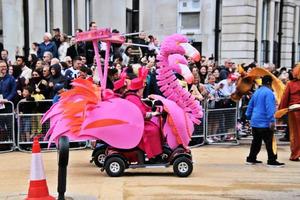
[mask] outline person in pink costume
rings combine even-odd
[[[144,125],[144,133],[138,147],[146,153],[148,158],[150,159],[162,153],[162,143],[161,132],[160,127],[153,122],[151,120],[152,117],[158,114],[158,112],[152,112],[151,108],[142,101],[141,98],[142,97],[145,83],[145,79],[147,75],[147,70],[143,69],[145,68],[140,68],[139,71],[139,77],[132,80],[128,88],[129,91],[125,94],[125,99],[133,103],[139,108],[143,115],[145,120]]]

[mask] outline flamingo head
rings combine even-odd
[[[184,56],[183,56],[179,54],[173,54],[169,56],[168,59],[169,66],[170,66],[172,70],[184,77],[185,81],[189,84],[190,84],[193,82],[194,78],[188,66],[188,63]]]
[[[161,53],[164,54],[168,55],[173,54],[179,54],[184,55],[188,57],[190,57],[196,62],[200,61],[201,56],[200,55],[196,48],[194,48],[189,42],[188,44],[188,39],[184,36],[180,34],[173,34],[165,39],[162,44],[161,47]]]

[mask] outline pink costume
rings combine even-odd
[[[156,156],[162,153],[162,149],[161,134],[160,128],[153,122],[149,120],[145,120],[144,127],[144,133],[142,138],[138,146],[141,149],[146,153],[148,158],[151,158]],[[128,93],[125,97],[125,99],[135,104],[141,111],[145,119],[147,112],[151,112],[151,108],[144,103],[142,101],[139,96],[133,93]]]

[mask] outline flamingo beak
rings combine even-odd
[[[192,84],[194,79],[194,77],[190,70],[188,66],[183,64],[178,64],[181,70],[181,74],[184,78],[185,80],[188,84]]]
[[[201,58],[201,56],[197,49],[192,46],[191,44],[187,43],[180,43],[180,45],[183,49],[184,47],[185,53],[185,55],[192,58],[194,60],[192,61],[199,62]]]

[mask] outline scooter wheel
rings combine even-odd
[[[193,170],[193,166],[192,162],[189,158],[185,157],[181,156],[183,157],[178,157],[174,162],[173,164],[173,168],[174,174],[178,176],[179,177],[185,177],[189,176],[192,172]]]
[[[96,166],[100,168],[104,166],[105,157],[106,157],[105,153],[105,149],[101,149],[97,151],[94,156],[94,162]]]
[[[108,158],[108,159],[105,163],[105,169],[107,174],[112,177],[118,177],[123,175],[125,168],[125,163],[121,158],[117,157],[110,157],[112,158]]]

